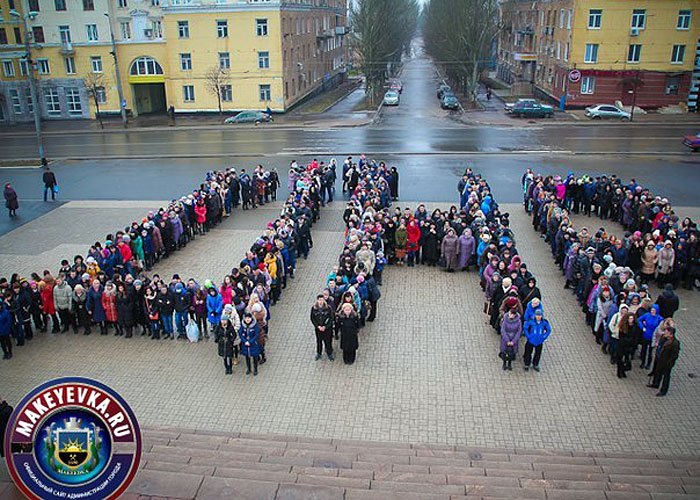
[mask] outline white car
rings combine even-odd
[[[605,119],[614,118],[624,120],[630,120],[631,116],[630,113],[624,111],[613,105],[605,104],[598,104],[598,105],[587,107],[584,112],[584,115],[592,119]]]
[[[398,106],[399,104],[399,93],[395,91],[391,90],[387,92],[386,93],[383,100],[384,105],[389,106]]]

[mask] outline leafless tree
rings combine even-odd
[[[96,115],[103,130],[104,127],[102,117],[100,110],[100,94],[104,93],[107,82],[107,76],[103,73],[88,72],[84,77],[84,83],[88,92],[88,94],[92,96],[94,100],[96,111]]]
[[[501,30],[498,0],[431,0],[425,8],[424,33],[426,48],[439,65],[443,67],[449,77],[459,85],[472,101],[476,101],[476,93],[481,71],[491,58],[494,40]]]
[[[230,80],[230,76],[226,70],[218,66],[213,66],[205,74],[205,78],[207,90],[217,98],[219,113],[221,117],[223,115],[222,106],[222,99],[223,87],[227,85]]]

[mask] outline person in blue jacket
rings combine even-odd
[[[650,368],[653,355],[652,343],[654,332],[658,326],[664,319],[659,313],[659,306],[655,304],[648,313],[646,313],[639,317],[638,321],[638,325],[642,333],[641,363],[640,368],[645,369],[649,369]]]
[[[223,309],[223,300],[214,284],[205,282],[205,288],[208,283],[208,294],[206,303],[208,314],[208,319],[213,330],[220,322]]]
[[[527,339],[523,358],[524,370],[528,371],[531,364],[534,370],[540,372],[539,364],[544,343],[551,334],[551,327],[548,321],[543,318],[543,309],[536,309],[534,313],[534,318],[526,322],[524,329],[524,334]],[[534,359],[532,356],[534,350]]]
[[[257,376],[258,372],[258,361],[261,351],[259,340],[260,329],[254,317],[249,313],[245,313],[239,331],[239,335],[241,342],[241,353],[246,357],[246,374],[251,374],[251,359],[252,357],[254,368],[253,376]]]
[[[3,359],[8,359],[12,358],[12,343],[10,335],[12,330],[12,316],[5,303],[1,298],[0,300],[0,344],[4,353]]]

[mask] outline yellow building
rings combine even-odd
[[[567,106],[583,107],[591,104],[621,102],[626,105],[635,104],[648,109],[686,102],[691,109],[695,107],[700,79],[700,62],[695,58],[700,32],[700,2],[696,0],[542,0],[535,1],[511,0],[503,4],[504,19],[510,20],[508,24],[522,30],[515,20],[524,18],[536,20],[536,25],[530,25],[529,56],[535,71],[531,83],[534,91],[556,102],[565,102]],[[499,56],[499,77],[516,81],[524,80],[513,66],[512,57],[525,43],[516,44],[507,34],[502,34]],[[502,52],[511,53],[510,60]]]
[[[0,71],[0,120],[11,122],[32,120],[32,107],[28,97],[27,65],[19,63],[27,56],[23,38],[25,20],[28,27],[42,116],[46,118],[87,118],[95,115],[94,95],[98,99],[102,113],[120,113],[111,36],[113,32],[126,110],[133,115],[164,111],[172,105],[178,113],[218,112],[220,94],[223,111],[266,108],[281,113],[311,95],[337,85],[345,76],[346,52],[346,0],[313,0],[291,3],[211,0],[159,0],[0,0],[0,58],[4,71]],[[20,39],[16,39],[14,28],[18,28]]]

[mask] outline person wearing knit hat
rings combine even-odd
[[[534,317],[526,322],[524,328],[523,332],[527,340],[523,358],[524,370],[528,371],[531,364],[533,369],[538,372],[540,371],[539,365],[544,342],[548,339],[551,334],[551,326],[548,321],[544,317],[543,310],[539,308],[534,311]]]

